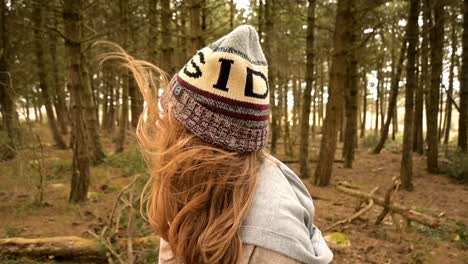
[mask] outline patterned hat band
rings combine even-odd
[[[257,151],[263,148],[267,142],[268,128],[268,120],[253,122],[246,121],[242,119],[232,118],[228,116],[214,112],[206,107],[194,98],[194,94],[183,86],[177,81],[177,77],[174,77],[170,85],[170,90],[168,94],[163,94],[161,99],[164,110],[169,106],[172,107],[172,112],[177,120],[187,128],[192,133],[204,140],[218,147],[231,151],[242,153]]]
[[[169,93],[162,95],[163,108],[170,102],[176,119],[181,123],[191,132],[209,143],[227,150],[243,153],[257,151],[263,148],[266,144],[270,114],[268,80],[268,66],[260,46],[258,35],[254,28],[250,26],[240,26],[230,33],[197,52],[190,60],[171,80]]]

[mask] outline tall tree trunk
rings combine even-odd
[[[67,37],[65,44],[67,56],[70,64],[69,73],[69,84],[71,95],[73,124],[73,143],[72,141],[73,154],[71,190],[69,200],[72,203],[77,203],[86,202],[89,184],[90,167],[90,163],[88,151],[88,138],[85,117],[85,109],[83,103],[84,98],[83,93],[84,93],[83,82],[80,72],[81,62],[81,43],[80,39],[81,33],[81,27],[80,16],[82,5],[81,0],[64,0],[64,4],[63,17],[65,26],[64,30]]]
[[[2,159],[11,159],[15,157],[17,153],[17,148],[20,142],[20,135],[19,124],[17,116],[15,92],[12,86],[11,76],[9,72],[9,57],[10,51],[7,27],[7,16],[8,8],[5,0],[0,0],[0,52],[0,77],[0,111],[1,109],[3,128],[5,129],[8,136],[7,141],[7,148],[2,155]]]
[[[261,43],[263,33],[264,15],[265,10],[264,5],[264,4],[263,0],[258,0],[258,14],[257,18],[258,28],[258,32],[260,40]]]
[[[468,153],[468,0],[463,0],[463,40],[462,67],[461,71],[460,102],[460,109],[458,129],[458,146],[464,153]]]
[[[36,29],[34,29],[35,55],[36,54],[37,71],[39,80],[39,85],[41,92],[41,98],[46,110],[48,121],[49,126],[51,130],[54,141],[57,147],[61,149],[66,149],[67,147],[64,140],[61,135],[57,125],[49,89],[49,86],[46,79],[46,72],[45,65],[47,65],[44,56],[44,45],[43,47],[44,40],[42,37],[43,33],[41,31],[43,24],[43,18],[42,11],[40,6],[36,5],[33,12],[33,18]]]
[[[377,82],[376,89],[377,95],[376,93],[375,108],[375,128],[374,126],[375,131],[374,131],[376,135],[378,134],[379,130],[379,123],[380,109],[381,97],[383,82],[383,58],[380,59],[382,60],[378,63],[377,76]]]
[[[453,93],[453,88],[455,73],[456,56],[457,44],[458,41],[457,36],[457,28],[456,17],[457,13],[452,8],[451,21],[451,30],[452,28],[451,37],[451,54],[450,59],[449,80],[449,84],[447,92],[446,109],[445,124],[444,145],[448,145],[452,120],[452,103],[449,97],[452,97]]]
[[[412,148],[414,112],[414,92],[417,85],[417,79],[416,58],[418,38],[418,20],[419,0],[410,0],[409,14],[408,16],[407,33],[408,45],[406,75],[405,106],[404,128],[403,143],[403,148],[401,164],[400,175],[402,186],[405,190],[410,191],[414,188],[412,183],[413,173]]]
[[[292,156],[293,148],[292,149],[290,130],[289,114],[288,107],[288,81],[287,79],[283,79],[282,86],[282,96],[284,99],[282,105],[282,110],[283,114],[282,115],[284,119],[284,144],[285,154],[288,156]]]
[[[365,78],[365,82],[363,87],[362,100],[362,118],[361,125],[360,138],[364,138],[365,136],[366,129],[367,115],[367,94],[368,96],[367,89],[367,78]]]
[[[122,100],[120,116],[119,129],[117,141],[116,146],[116,153],[124,152],[126,137],[128,122],[128,112],[129,104],[128,100],[129,90],[129,80],[128,71],[124,70],[122,74],[122,91],[121,98]],[[128,29],[128,0],[119,0],[120,11],[121,39],[123,48],[127,50],[128,42],[128,36],[129,32]]]
[[[148,37],[147,49],[148,55],[147,54],[148,61],[155,63],[159,61],[158,58],[158,32],[159,26],[158,19],[159,11],[157,7],[159,2],[159,0],[148,0],[148,12],[147,14],[149,18]]]
[[[438,173],[438,123],[439,99],[441,80],[443,56],[444,25],[444,9],[442,1],[439,0],[434,3],[433,9],[434,13],[434,25],[430,32],[430,36],[431,48],[430,52],[431,62],[431,84],[429,92],[429,102],[427,112],[428,112],[427,119],[427,142],[428,146],[427,153],[427,168],[430,173]]]
[[[374,154],[378,154],[383,148],[388,137],[389,129],[393,116],[394,118],[396,108],[397,100],[399,89],[399,84],[401,76],[403,69],[403,64],[406,53],[406,49],[407,43],[405,38],[404,38],[401,45],[400,54],[399,60],[396,69],[396,71],[392,77],[392,81],[391,86],[389,102],[388,104],[387,117],[381,131],[380,139],[373,151]]]
[[[161,6],[161,40],[162,38],[161,45],[162,57],[160,62],[163,70],[171,76],[175,73],[176,70],[172,62],[174,58],[174,51],[172,47],[171,27],[172,23],[172,12],[170,6],[170,0],[160,0]]]
[[[315,12],[315,0],[308,0],[307,31],[306,54],[307,57],[306,68],[306,87],[302,95],[302,109],[300,127],[300,151],[299,155],[300,169],[300,174],[302,178],[309,178],[309,172],[308,164],[309,156],[309,124],[311,101],[312,86],[314,78],[314,53],[313,49],[314,45]]]
[[[202,2],[204,0],[189,0],[188,2],[189,4],[190,12],[191,38],[190,43],[192,44],[191,47],[191,54],[195,54],[199,49],[203,48],[202,30],[201,19],[202,18],[201,14]]]
[[[229,22],[231,31],[234,29],[234,23],[235,7],[234,0],[229,0],[230,12],[230,18]]]
[[[98,129],[99,125],[98,121],[96,117],[97,106],[92,94],[91,81],[89,70],[89,68],[87,64],[85,55],[81,52],[81,58],[80,71],[83,88],[83,105],[86,114],[85,118],[87,125],[87,130],[89,137],[89,157],[91,161],[95,164],[99,164],[104,160],[105,156],[102,146]]]
[[[56,34],[50,34],[50,48],[52,67],[52,71],[54,82],[55,93],[54,104],[57,116],[58,123],[62,134],[68,134],[69,112],[65,102],[66,98],[64,87],[64,83],[59,71],[59,61],[60,55],[57,49],[58,42],[58,38]],[[56,16],[53,16],[53,23],[55,28],[58,28],[58,20]]]
[[[292,121],[293,125],[292,126],[293,131],[299,131],[299,113],[301,109],[300,106],[300,101],[301,97],[299,95],[299,87],[297,79],[297,77],[293,75],[292,80],[293,98],[293,102]],[[293,137],[293,141],[293,142],[297,142],[294,139],[296,137]]]
[[[273,57],[274,52],[275,32],[274,24],[273,22],[276,17],[276,10],[275,1],[271,0],[266,0],[264,8],[265,8],[265,35],[264,48],[266,57],[269,62],[269,72],[268,77],[270,100],[271,111],[272,119],[270,127],[271,135],[271,139],[270,152],[275,155],[277,151],[277,143],[279,136],[279,117],[278,108],[276,104],[276,77],[277,73],[276,70],[275,61]]]
[[[419,72],[418,85],[415,92],[415,117],[413,131],[413,151],[421,155],[423,154],[424,150],[423,120],[424,100],[424,88],[426,80],[424,79],[427,73],[427,58],[423,58],[423,54],[425,51],[425,47],[426,43],[424,43],[426,32],[425,34],[424,27],[421,33],[423,36],[422,38],[423,40],[421,44],[422,47],[420,48],[421,52],[418,53],[421,67],[421,71]],[[424,62],[426,64],[424,67]]]
[[[37,121],[42,124],[43,120],[41,108],[42,106],[40,100],[37,98],[39,97],[33,90],[32,96],[34,107],[35,117],[35,121]]]
[[[443,124],[444,114],[446,110],[444,110],[444,86],[441,82],[441,88],[439,88],[439,98],[438,125],[438,135],[437,133],[438,143],[440,144],[444,130]]]
[[[343,149],[344,165],[345,168],[352,168],[352,163],[354,159],[355,150],[356,146],[357,124],[357,115],[358,93],[358,64],[356,52],[355,48],[348,50],[348,56],[349,56],[347,68],[347,74],[348,84],[345,88],[345,105],[346,123],[344,141]],[[351,29],[350,40],[349,46],[354,47],[357,39],[356,33],[356,29]],[[356,23],[354,21],[353,25]]]
[[[343,101],[343,92],[345,89],[346,79],[347,50],[350,37],[350,28],[354,28],[351,9],[354,5],[354,0],[338,0],[336,18],[334,37],[334,50],[330,73],[330,80],[328,102],[326,108],[326,114],[322,131],[322,135],[318,161],[314,176],[314,184],[320,186],[325,186],[329,184],[334,160],[337,142],[337,134],[342,111]]]

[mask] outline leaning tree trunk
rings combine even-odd
[[[418,38],[418,18],[419,0],[411,0],[409,10],[407,29],[408,48],[407,57],[406,77],[405,106],[404,128],[403,143],[403,148],[400,172],[400,176],[403,189],[410,191],[414,189],[412,181],[413,175],[412,147],[413,133],[414,109],[414,92],[417,85],[417,77],[416,58]]]
[[[456,62],[456,58],[457,42],[458,41],[457,37],[457,33],[456,14],[454,10],[452,10],[453,14],[451,16],[452,21],[451,22],[452,31],[451,34],[451,54],[450,58],[449,79],[449,86],[447,91],[446,108],[445,125],[444,144],[447,145],[449,141],[451,125],[452,121],[452,103],[449,97],[452,97],[453,93],[454,76],[455,74],[454,70]]]
[[[458,140],[458,146],[464,153],[468,153],[468,0],[464,0],[463,9],[463,44],[462,65],[461,76],[460,99],[460,113],[459,117]]]
[[[20,134],[18,118],[17,117],[15,93],[12,86],[11,76],[9,73],[8,60],[7,56],[9,56],[9,43],[6,22],[8,9],[5,0],[0,0],[0,52],[0,64],[0,110],[2,115],[3,127],[6,131],[8,138],[6,139],[7,147],[2,154],[0,158],[3,159],[11,159],[15,157],[17,152],[16,151],[20,140]]]
[[[62,134],[68,134],[69,112],[65,100],[66,95],[65,94],[63,78],[59,69],[60,64],[59,63],[60,59],[60,55],[57,48],[58,44],[58,38],[56,34],[50,34],[50,48],[52,67],[52,71],[54,83],[55,93],[54,104],[56,110],[57,118],[58,123]],[[58,20],[57,16],[53,16],[53,23],[55,28],[58,28]]]
[[[337,134],[341,118],[343,102],[343,92],[345,88],[346,82],[347,49],[350,37],[350,28],[354,27],[352,18],[351,8],[354,4],[354,0],[338,0],[338,6],[336,18],[334,37],[334,50],[330,74],[329,96],[326,108],[326,114],[323,126],[318,162],[314,176],[314,184],[320,186],[325,186],[329,184],[331,176],[333,163],[335,155],[337,142]]]
[[[401,45],[400,55],[395,74],[392,79],[390,95],[388,106],[387,117],[384,124],[383,124],[381,132],[380,139],[373,151],[374,154],[378,154],[383,148],[388,137],[389,129],[390,125],[395,114],[398,94],[399,90],[399,84],[401,76],[403,69],[403,64],[406,53],[406,47],[407,45],[406,38],[403,38],[403,41]]]
[[[299,152],[300,174],[302,178],[308,178],[309,176],[308,162],[309,158],[309,126],[311,99],[312,85],[314,77],[314,54],[313,50],[314,42],[315,13],[315,0],[310,0],[308,1],[307,30],[306,55],[307,56],[306,69],[306,87],[302,95],[302,105],[300,127],[300,148]]]
[[[33,13],[33,18],[35,26],[34,33],[35,52],[36,56],[37,70],[39,81],[39,85],[41,92],[41,98],[46,110],[47,117],[49,126],[51,130],[54,141],[57,147],[61,149],[66,149],[67,147],[65,142],[58,128],[57,123],[55,116],[49,89],[49,86],[46,79],[46,72],[45,65],[47,64],[44,57],[44,53],[45,47],[43,46],[44,40],[42,37],[43,33],[41,31],[43,24],[43,20],[42,7],[35,5]]]
[[[89,183],[90,167],[90,163],[88,151],[88,138],[86,124],[83,92],[84,88],[80,72],[81,63],[81,40],[80,42],[81,31],[80,14],[82,6],[81,0],[64,0],[64,6],[63,15],[65,27],[65,34],[67,38],[65,44],[67,55],[70,65],[68,78],[71,95],[72,106],[71,104],[72,114],[73,140],[72,144],[73,152],[73,163],[71,189],[69,200],[72,203],[86,202]]]
[[[444,20],[443,2],[439,0],[435,1],[433,9],[434,13],[434,25],[430,32],[430,36],[431,48],[430,52],[431,64],[431,84],[429,92],[429,102],[427,112],[428,112],[427,119],[427,142],[428,146],[427,153],[427,168],[430,173],[438,173],[438,123],[439,101],[441,79],[443,63]]]

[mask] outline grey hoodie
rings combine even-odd
[[[241,238],[243,243],[251,244],[275,251],[302,262],[310,264],[327,264],[332,261],[333,255],[323,238],[319,229],[313,224],[314,214],[314,208],[311,196],[299,177],[288,167],[272,156],[268,156],[262,165],[256,193],[253,204],[246,218],[241,225]]]
[[[258,186],[252,206],[240,229],[242,243],[261,247],[281,254],[306,264],[327,264],[332,261],[333,255],[324,240],[319,229],[313,224],[314,214],[314,208],[311,196],[303,183],[293,171],[272,156],[268,156],[265,160],[260,169]],[[160,248],[159,263],[173,263],[167,260],[172,259],[172,254],[167,247],[168,243],[161,239]]]

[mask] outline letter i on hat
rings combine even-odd
[[[267,62],[260,46],[258,34],[252,26],[244,25],[238,27],[210,45],[198,51],[191,59],[173,78],[170,84],[170,89],[162,98],[164,108],[169,101],[173,107],[173,112],[177,120],[183,124],[189,131],[206,141],[214,145],[227,150],[242,153],[260,150],[266,145],[270,111],[269,102],[268,75]]]

